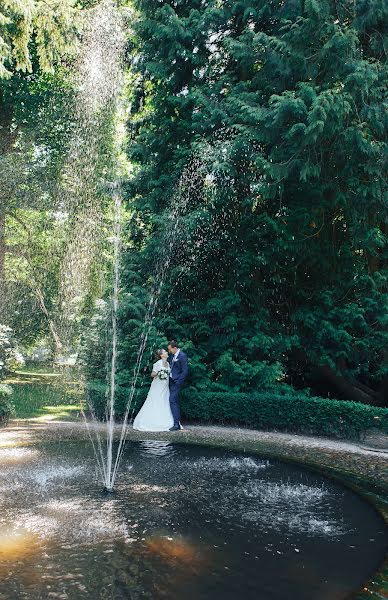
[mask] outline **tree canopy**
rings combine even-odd
[[[385,43],[387,8],[382,1],[281,0],[133,0],[124,68],[129,71],[123,91],[126,132],[125,150],[132,172],[120,176],[125,214],[119,322],[120,336],[118,380],[124,393],[130,381],[144,328],[149,329],[149,349],[173,336],[187,349],[192,363],[191,387],[202,390],[246,392],[279,389],[312,389],[314,393],[375,404],[387,403],[387,202],[385,192],[387,66]],[[68,270],[78,267],[75,250],[81,242],[86,224],[90,237],[96,222],[89,215],[103,215],[102,228],[111,224],[111,202],[98,185],[116,175],[116,117],[110,89],[97,88],[108,100],[90,120],[81,115],[68,52],[76,43],[80,19],[95,2],[11,2],[0,3],[0,128],[2,182],[0,186],[0,280],[30,293],[23,295],[23,315],[38,307],[40,317],[12,318],[11,327],[23,321],[24,342],[33,341],[32,331],[55,330]],[[90,261],[85,269],[91,289],[83,316],[91,314],[94,297],[101,297],[83,341],[89,377],[103,387],[106,327],[110,290],[100,275],[113,257],[105,244],[97,262]],[[69,214],[64,226],[57,195],[75,194],[82,213]],[[87,135],[75,133],[81,124]],[[141,365],[148,368],[148,352]],[[106,69],[101,61],[92,68]],[[100,193],[101,203],[90,200]]]
[[[190,353],[193,369],[191,384],[198,388],[249,390],[287,384],[370,403],[381,403],[386,399],[387,295],[387,206],[384,191],[384,159],[387,121],[384,102],[387,74],[383,37],[386,6],[381,3],[318,0],[285,2],[188,0],[155,2],[145,0],[134,2],[138,17],[133,38],[133,80],[128,152],[135,174],[127,186],[127,202],[133,213],[128,229],[128,250],[126,254],[124,307],[122,312],[123,372],[130,368],[142,323],[144,296],[153,279],[171,206],[178,185],[189,187],[182,223],[173,245],[174,263],[163,288],[155,334],[159,340],[176,337]]]
[[[35,56],[42,71],[52,72],[56,61],[73,48],[76,39],[77,23],[77,13],[76,2],[72,0],[1,0],[0,5],[0,78],[10,78],[15,71],[32,72]]]

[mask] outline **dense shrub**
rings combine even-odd
[[[199,420],[203,422],[236,424],[261,429],[277,430],[352,439],[359,439],[368,428],[376,427],[388,433],[388,409],[380,408],[349,401],[339,401],[286,393],[280,396],[277,392],[249,393],[200,393],[187,389],[183,395],[182,409],[183,417],[190,420]]]
[[[14,408],[13,404],[11,400],[12,392],[12,388],[9,386],[4,384],[0,384],[0,425],[5,425],[8,421],[14,414]]]
[[[97,380],[92,380],[87,383],[85,391],[86,397],[87,410],[90,414],[92,412],[97,419],[104,419],[107,405],[107,384]],[[129,387],[120,386],[117,382],[116,384],[115,393],[115,418],[119,420],[122,419],[126,409],[129,395]],[[147,387],[143,387],[136,391],[133,401],[131,405],[131,410],[138,411],[146,398],[148,390],[148,385]]]
[[[263,430],[273,430],[335,437],[345,439],[360,439],[369,428],[376,428],[388,433],[388,409],[371,406],[349,401],[343,401],[310,396],[302,391],[297,391],[288,386],[279,386],[277,389],[250,393],[198,391],[190,387],[183,390],[181,406],[182,410],[182,419],[186,421],[198,421],[203,423],[240,425]],[[104,418],[106,403],[106,386],[96,381],[88,383],[88,395],[97,418]],[[117,387],[115,411],[117,420],[122,418],[128,397],[128,390],[122,386]],[[143,386],[136,393],[131,409],[136,414],[147,396],[148,386]]]
[[[24,359],[18,349],[14,338],[12,329],[9,327],[0,323],[0,379],[4,378],[8,372],[24,365]]]

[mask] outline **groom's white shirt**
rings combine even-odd
[[[173,357],[172,361],[173,362],[171,363],[176,362],[176,361],[180,352],[180,350],[179,348]],[[170,374],[170,378],[172,378],[172,370],[171,368]]]

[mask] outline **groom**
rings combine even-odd
[[[174,421],[174,424],[170,431],[175,431],[180,430],[180,411],[179,396],[181,388],[187,376],[189,371],[187,355],[179,348],[177,343],[175,340],[171,340],[168,344],[168,351],[170,355],[169,362],[171,368],[169,382],[170,396],[170,406]]]

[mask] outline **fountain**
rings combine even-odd
[[[95,484],[101,475],[95,469],[95,458],[88,441],[49,442],[44,434],[34,445],[0,448],[0,568],[2,600],[22,598],[104,599],[151,598],[232,600],[238,593],[248,600],[296,598],[302,600],[343,599],[360,586],[378,566],[387,541],[383,520],[370,505],[352,491],[316,473],[251,454],[184,445],[158,440],[128,443],[121,459],[122,476],[116,482],[117,493],[102,496]]]
[[[70,147],[59,185],[59,209],[64,216],[68,228],[66,249],[62,259],[60,298],[60,331],[65,346],[72,339],[79,309],[89,290],[91,271],[102,246],[104,233],[103,208],[104,198],[109,195],[115,204],[117,184],[107,184],[106,179],[118,178],[120,166],[118,156],[120,149],[116,148],[108,160],[112,165],[106,165],[107,158],[100,150],[106,139],[107,122],[115,122],[123,109],[121,105],[121,95],[123,84],[123,58],[125,43],[123,16],[113,0],[104,0],[88,12],[74,78],[77,92],[74,104],[77,127],[70,141]]]
[[[71,339],[74,335],[73,328],[78,307],[87,292],[89,272],[99,246],[101,223],[98,173],[99,155],[105,120],[111,118],[115,120],[122,110],[120,96],[123,83],[122,63],[125,44],[125,38],[122,15],[113,0],[104,0],[91,10],[86,24],[78,62],[76,110],[78,127],[70,144],[69,156],[63,172],[60,208],[69,222],[69,242],[63,260],[60,295],[61,299],[60,326],[62,340]],[[133,374],[116,454],[114,446],[117,349],[118,344],[117,317],[119,306],[121,231],[122,215],[119,164],[112,166],[112,173],[116,180],[112,183],[104,183],[104,192],[109,195],[114,205],[113,242],[113,275],[111,305],[111,345],[108,366],[106,401],[106,441],[104,442],[94,411],[93,402],[89,401],[89,417],[83,413],[96,458],[104,488],[108,492],[112,492],[123,451],[141,366],[158,305],[160,295],[170,267],[173,244],[181,226],[181,218],[190,199],[195,173],[200,168],[200,161],[193,158],[183,172],[167,213],[167,222],[160,239],[161,250],[154,274],[154,284],[145,313],[143,331],[133,370]],[[118,163],[120,150],[118,146],[110,160]],[[66,362],[60,356],[56,362]]]
[[[119,274],[120,264],[121,221],[121,198],[119,193],[115,193],[115,214],[114,245],[114,279],[112,303],[112,352],[110,374],[110,385],[108,389],[109,393],[107,411],[107,458],[104,489],[108,492],[112,492],[114,480],[112,476],[113,444],[115,419],[114,418],[115,385],[117,352],[117,317],[119,301],[119,286],[120,278]]]
[[[197,159],[193,159],[183,173],[173,196],[167,215],[167,222],[161,234],[160,241],[161,250],[154,275],[154,282],[144,319],[143,330],[133,371],[132,383],[130,387],[119,439],[118,446],[114,457],[115,402],[117,351],[118,340],[117,325],[117,317],[119,305],[120,267],[121,225],[121,197],[117,187],[113,194],[115,201],[115,220],[113,241],[114,245],[113,266],[113,280],[111,306],[111,327],[112,335],[110,365],[107,390],[107,408],[106,412],[107,434],[107,446],[106,460],[102,452],[102,443],[99,430],[95,427],[96,442],[94,446],[99,449],[97,456],[103,473],[104,489],[112,493],[127,435],[130,420],[133,415],[132,407],[144,354],[146,350],[150,331],[154,321],[161,293],[171,265],[174,243],[182,226],[182,218],[188,204],[193,183],[195,179],[192,174],[200,169],[202,163]]]
[[[77,337],[77,317],[89,289],[92,268],[101,247],[104,230],[101,197],[109,198],[114,207],[113,241],[113,275],[111,305],[111,347],[107,364],[108,368],[106,406],[106,441],[102,436],[94,411],[93,402],[89,403],[89,414],[85,420],[95,453],[104,489],[111,492],[114,486],[133,410],[133,403],[140,372],[163,288],[171,266],[173,244],[182,226],[184,214],[199,179],[200,185],[204,185],[203,158],[191,157],[179,180],[166,213],[165,229],[160,232],[160,251],[154,274],[154,283],[145,312],[143,331],[135,363],[117,448],[114,447],[117,350],[118,341],[117,316],[119,305],[121,235],[122,216],[120,179],[122,167],[119,163],[120,147],[115,147],[109,159],[110,165],[101,164],[107,157],[101,157],[101,146],[105,136],[106,121],[119,122],[123,111],[121,95],[124,81],[123,61],[126,39],[124,28],[124,12],[129,9],[118,8],[114,0],[104,0],[88,10],[74,77],[77,92],[74,104],[77,126],[70,141],[68,155],[64,165],[58,192],[58,212],[67,230],[67,243],[63,254],[60,280],[58,322],[55,327],[58,354],[54,363],[64,369],[74,365],[78,355],[74,342]],[[113,179],[113,183],[108,183],[106,179]]]
[[[166,212],[166,225],[160,235],[160,248],[133,373],[122,424],[115,424],[115,409],[123,211],[119,172],[114,181],[103,188],[114,206],[112,245],[112,290],[109,319],[111,335],[107,373],[106,410],[104,427],[95,417],[92,404],[85,422],[92,445],[84,440],[46,441],[44,436],[16,447],[0,447],[0,599],[29,598],[95,599],[100,598],[170,600],[233,599],[240,593],[246,598],[321,600],[325,598],[344,598],[357,589],[378,566],[388,541],[382,518],[364,500],[349,489],[320,474],[245,452],[176,444],[164,439],[128,442],[127,436],[133,411],[134,399],[150,336],[164,286],[172,267],[174,241],[183,231],[185,212],[198,185],[212,189],[214,174],[206,171],[206,152],[190,158]],[[111,114],[120,110],[121,67],[124,39],[119,14],[113,2],[106,0],[92,9],[80,57],[78,106],[80,127],[73,140],[63,175],[62,209],[75,227],[63,262],[61,331],[63,340],[72,327],[77,305],[87,289],[89,268],[98,247],[93,238],[101,223],[94,168],[98,162],[101,115],[108,107]]]

